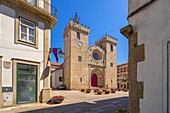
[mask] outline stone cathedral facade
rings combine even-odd
[[[79,20],[77,13],[76,14],[73,20],[71,18],[70,20],[66,27],[64,31],[64,84],[66,85],[67,89],[71,89],[71,90],[84,88],[101,87],[112,88],[116,88],[117,86],[117,74],[116,57],[117,39],[108,35],[103,36],[100,40],[96,41],[95,45],[89,47],[88,44],[88,37],[90,32],[90,28],[85,26],[84,24],[80,25]]]

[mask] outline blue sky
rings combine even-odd
[[[117,64],[121,64],[127,62],[128,60],[128,40],[121,34],[120,33],[120,29],[127,25],[128,24],[127,20],[128,10],[128,4],[127,0],[51,0],[53,6],[56,7],[57,11],[57,23],[53,29],[51,35],[52,36],[51,43],[51,48],[62,48],[63,52],[64,50],[64,45],[63,32],[65,27],[71,18],[73,18],[77,8],[78,12],[78,16],[80,17],[80,24],[84,24],[90,27],[89,44],[89,46],[94,45],[96,40],[97,40],[106,34],[113,36],[118,39],[117,52]],[[51,61],[55,63],[55,58],[53,54],[51,54]],[[63,63],[64,59],[63,58],[59,58],[59,63]]]

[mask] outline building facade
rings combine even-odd
[[[90,28],[85,26],[86,25],[80,25],[79,20],[79,19],[76,12],[76,15],[73,20],[71,18],[70,20],[66,27],[64,31],[64,84],[66,85],[67,89],[79,89],[83,88],[100,87],[105,87],[109,88],[113,87],[116,88],[117,86],[117,76],[116,55],[117,39],[112,37],[108,35],[106,35],[99,40],[98,40],[94,46],[88,46],[88,37],[90,32]]]
[[[52,62],[51,63],[51,75],[50,79],[51,77],[50,84],[52,89],[58,89],[56,88],[60,85],[63,85],[64,84],[63,69],[63,65],[58,63]]]
[[[128,63],[123,63],[125,64],[121,64],[117,66],[117,88],[120,89],[127,89],[125,88],[129,89],[129,85],[128,74]]]
[[[121,33],[127,37],[129,41],[129,79],[130,89],[129,93],[130,97],[130,113],[170,113],[170,81],[170,65],[169,59],[170,57],[170,31],[169,33],[170,27],[170,7],[169,9],[170,1],[168,0],[129,0],[129,15],[128,17],[129,25],[121,29]]]
[[[56,23],[56,10],[50,4],[50,0],[1,0],[0,3],[0,107],[11,106],[18,104],[30,103],[39,102],[47,102],[51,96],[50,79],[50,66],[49,59],[50,37],[51,28],[52,29]],[[53,9],[54,13],[50,11]]]

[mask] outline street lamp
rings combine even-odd
[[[60,58],[63,58],[64,56],[64,54],[62,50],[60,49],[58,52]]]

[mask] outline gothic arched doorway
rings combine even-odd
[[[91,86],[93,87],[97,87],[98,85],[98,79],[96,74],[93,74],[91,77]]]

